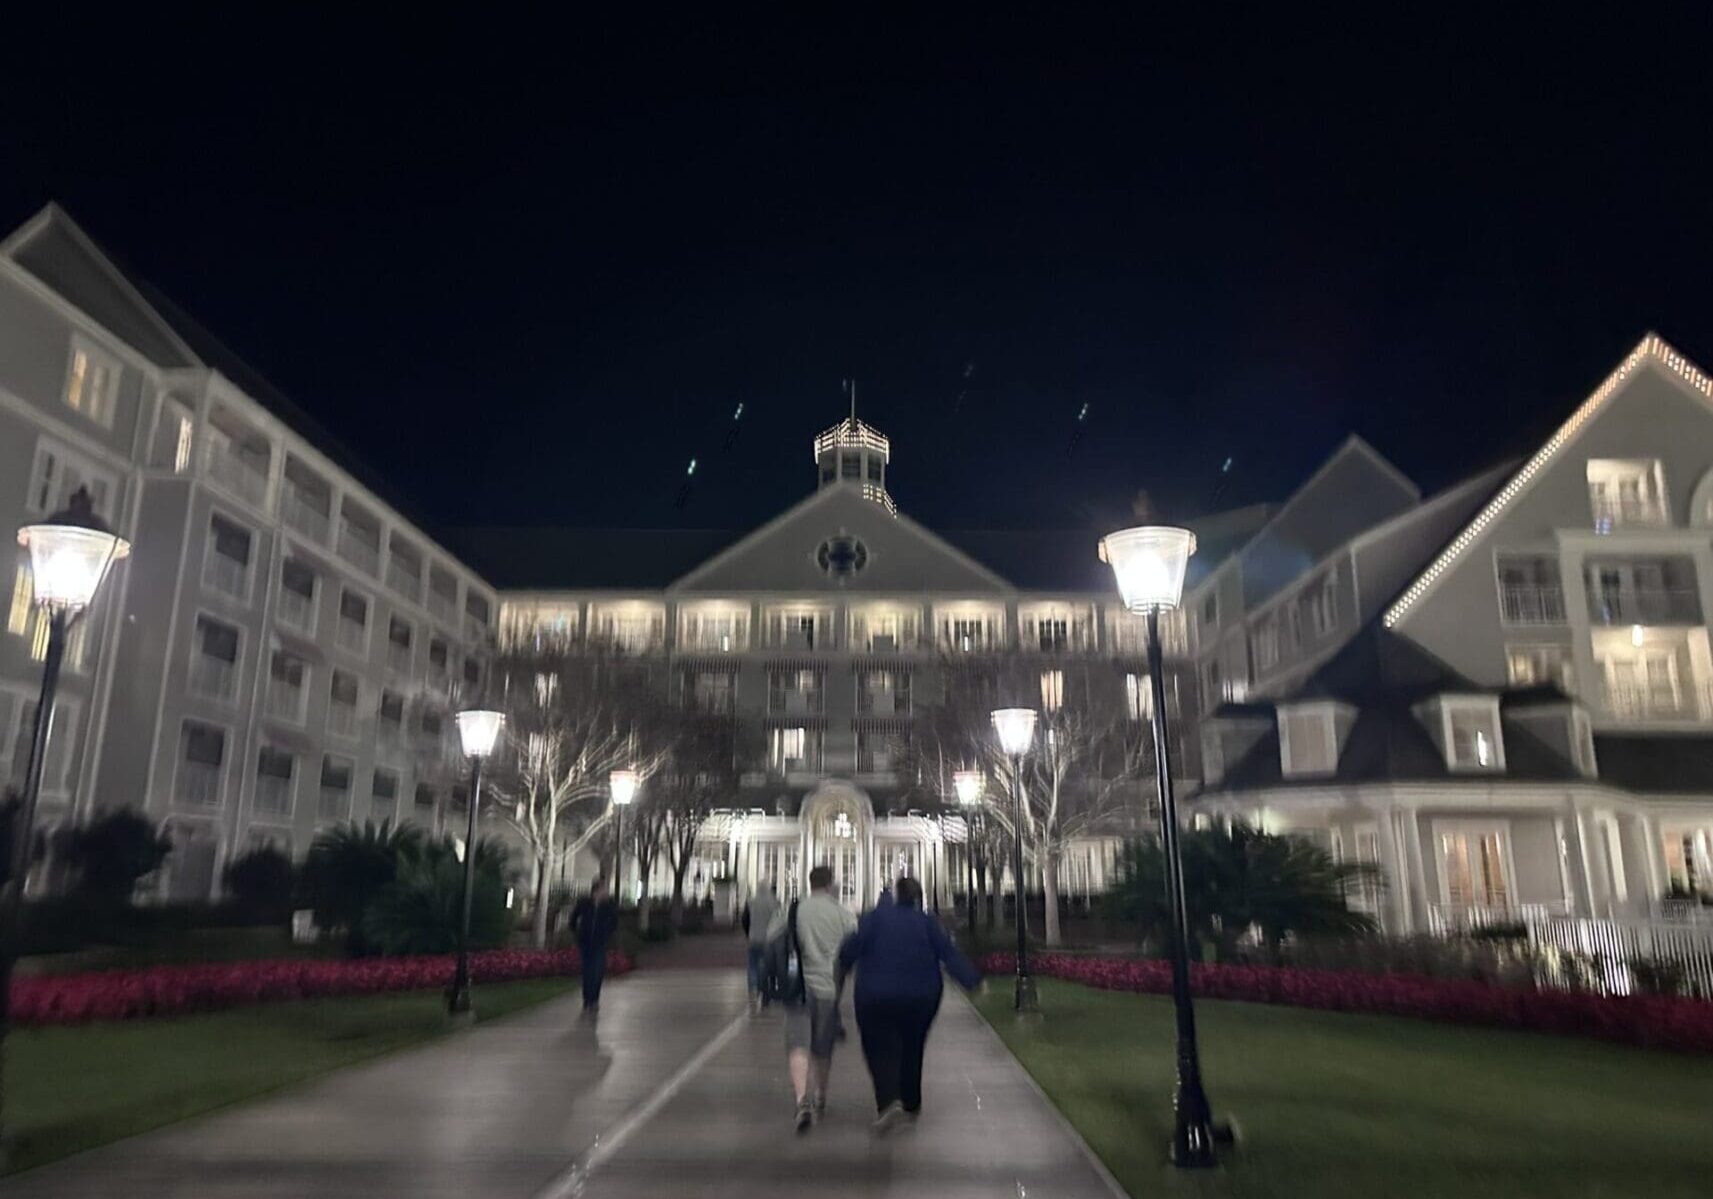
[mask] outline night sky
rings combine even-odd
[[[1610,28],[1497,27],[1423,9],[1422,24],[1262,29],[892,23],[876,13],[849,27],[607,29],[585,24],[385,28],[188,26],[157,46],[129,34],[76,55],[10,53],[0,117],[0,218],[10,228],[50,198],[319,420],[430,523],[736,527],[758,524],[814,487],[809,440],[846,411],[841,379],[858,379],[859,413],[893,437],[892,491],[910,514],[944,528],[1089,525],[1123,514],[1139,488],[1176,516],[1287,494],[1348,432],[1359,433],[1430,489],[1532,448],[1650,327],[1713,367],[1706,18],[1681,26],[1630,11]]]

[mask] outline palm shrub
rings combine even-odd
[[[1353,887],[1378,884],[1378,869],[1368,864],[1335,862],[1327,851],[1303,838],[1270,834],[1238,822],[1229,827],[1184,831],[1181,839],[1185,892],[1192,937],[1216,947],[1221,959],[1235,957],[1242,939],[1253,933],[1275,958],[1288,936],[1372,934],[1378,928],[1372,918],[1349,907],[1346,894]],[[1169,931],[1169,910],[1165,897],[1165,860],[1157,837],[1128,843],[1120,859],[1119,883],[1110,900],[1117,915],[1138,925],[1144,935],[1163,945]]]
[[[462,914],[464,866],[450,840],[423,845],[418,852],[400,860],[397,876],[377,893],[362,918],[365,940],[384,955],[444,954],[456,950]],[[477,841],[471,927],[471,950],[503,946],[511,927],[511,919],[505,903],[507,854],[503,846],[485,840]]]
[[[159,868],[173,850],[170,837],[147,819],[129,810],[115,810],[68,833],[62,842],[67,859],[79,874],[74,889],[79,896],[102,907],[120,907],[129,904],[139,881]]]
[[[291,858],[277,848],[265,846],[254,849],[233,861],[224,872],[225,889],[233,904],[244,914],[269,921],[282,920],[290,913],[296,882],[296,874]]]
[[[300,882],[304,902],[313,909],[317,926],[345,936],[347,949],[352,955],[373,952],[364,930],[364,913],[384,888],[393,882],[405,864],[416,859],[425,849],[420,831],[410,828],[366,821],[361,826],[350,823],[318,833],[305,859]]]

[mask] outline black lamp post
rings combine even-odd
[[[21,804],[15,816],[8,873],[0,899],[0,1019],[0,1039],[9,1028],[11,982],[18,945],[22,900],[30,862],[35,818],[53,722],[59,677],[70,627],[85,613],[114,562],[129,555],[130,545],[95,515],[88,491],[79,487],[64,508],[41,523],[20,528],[17,541],[30,552],[33,603],[44,611],[48,621],[48,637]]]
[[[476,865],[476,844],[482,765],[485,758],[491,754],[506,719],[502,713],[492,710],[474,709],[459,712],[456,717],[462,748],[471,763],[471,791],[468,806],[467,833],[465,841],[462,909],[454,980],[448,994],[448,1013],[454,1017],[468,1016],[473,1012],[468,954],[472,918]]]
[[[1038,1001],[1035,985],[1029,969],[1026,920],[1027,904],[1023,846],[1024,810],[1021,774],[1022,757],[1030,748],[1037,716],[1033,708],[996,709],[991,715],[992,723],[1010,765],[1013,814],[1013,862],[1016,928],[1016,983],[1014,1007],[1018,1013],[1038,1012]]]
[[[616,823],[614,840],[613,887],[615,909],[622,909],[622,864],[624,828],[624,812],[633,801],[640,784],[640,777],[635,769],[624,768],[609,771],[609,788]]]
[[[1147,525],[1111,534],[1101,542],[1101,557],[1112,565],[1123,600],[1130,612],[1147,614],[1147,652],[1152,702],[1151,724],[1160,804],[1160,831],[1171,920],[1171,956],[1176,1027],[1177,1086],[1172,1158],[1178,1167],[1205,1168],[1216,1164],[1214,1127],[1201,1076],[1188,961],[1189,930],[1177,816],[1168,754],[1162,648],[1159,633],[1159,611],[1179,607],[1188,559],[1195,550],[1195,536],[1186,529]]]

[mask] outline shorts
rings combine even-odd
[[[800,1004],[792,1004],[785,1007],[785,1038],[787,1051],[807,1049],[813,1057],[826,1060],[832,1057],[840,1029],[839,1006],[837,1000],[816,997],[811,995]]]

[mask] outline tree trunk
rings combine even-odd
[[[681,856],[678,863],[673,864],[673,887],[669,911],[669,918],[671,926],[675,931],[682,930],[684,907],[684,886],[689,860],[688,854]]]
[[[1042,876],[1045,914],[1044,921],[1044,937],[1046,945],[1053,946],[1061,945],[1062,937],[1059,904],[1058,879],[1057,875],[1058,865],[1055,855],[1050,850],[1042,856]]]
[[[638,929],[640,934],[645,934],[649,931],[650,923],[649,886],[647,874],[639,870],[640,876],[639,880],[638,915]]]
[[[550,867],[546,854],[538,854],[536,862],[536,883],[534,891],[534,910],[532,914],[532,943],[536,949],[546,949],[548,934],[548,912],[550,888]]]

